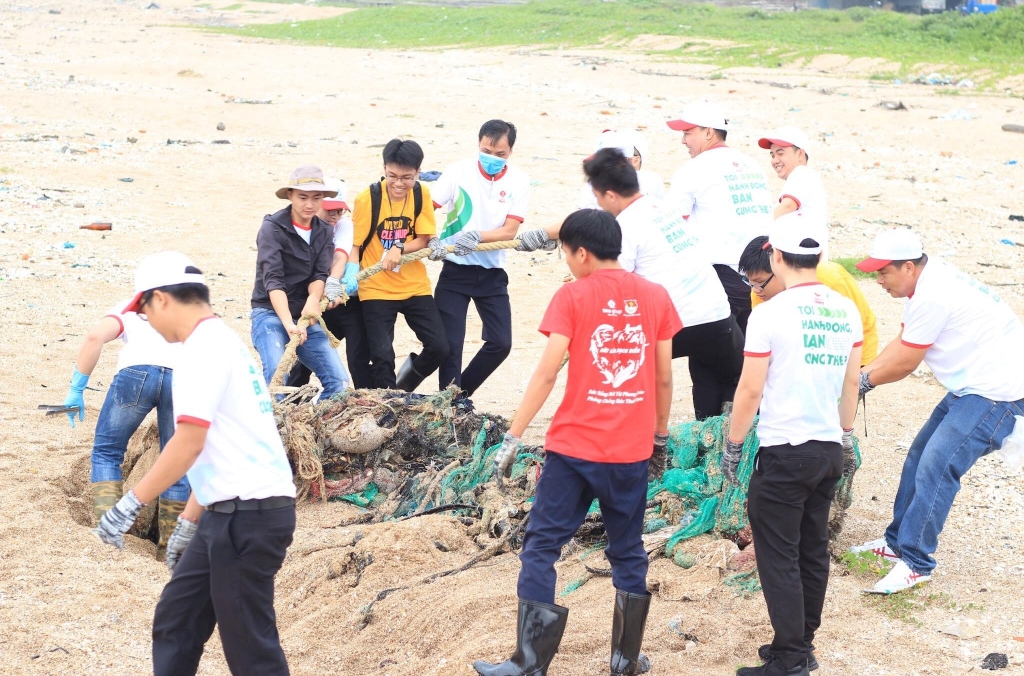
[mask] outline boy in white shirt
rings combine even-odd
[[[770,151],[771,163],[778,176],[786,182],[774,210],[774,218],[778,219],[785,214],[797,212],[811,220],[812,225],[824,228],[827,236],[829,222],[826,192],[822,180],[816,171],[808,166],[810,143],[808,137],[800,130],[793,127],[781,127],[770,132],[767,137],[759,139],[759,147]],[[822,254],[823,261],[828,261],[828,247],[826,241]]]
[[[805,676],[815,668],[813,637],[820,624],[829,572],[828,517],[837,484],[848,461],[853,461],[852,431],[857,405],[857,383],[863,337],[859,315],[852,301],[819,283],[816,274],[823,236],[819,228],[790,226],[773,230],[766,245],[772,247],[771,268],[787,288],[769,302],[758,306],[751,314],[746,335],[743,372],[736,392],[730,430],[721,461],[722,474],[735,484],[746,437],[760,406],[757,434],[760,443],[748,489],[748,517],[753,534],[758,571],[775,636],[772,643],[762,648],[765,665],[737,669],[737,676]]]
[[[281,565],[295,530],[295,491],[290,466],[275,422],[269,389],[247,345],[211,311],[205,278],[185,255],[168,251],[145,258],[135,276],[136,295],[123,312],[136,312],[169,342],[182,344],[172,386],[177,430],[147,475],[103,516],[94,532],[104,542],[122,548],[124,536],[145,504],[187,473],[193,492],[167,547],[167,565],[173,572],[157,606],[153,624],[153,669],[156,676],[195,674],[206,642],[217,625],[229,669],[234,676],[257,674],[287,676],[288,668],[278,635],[274,605],[274,578]]]

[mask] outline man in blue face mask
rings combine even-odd
[[[515,238],[527,211],[530,182],[527,174],[507,165],[516,140],[516,126],[496,118],[480,127],[478,156],[449,165],[431,190],[435,208],[448,210],[444,226],[438,229],[442,244],[455,246],[455,252],[446,257],[434,295],[452,350],[438,371],[442,390],[453,383],[462,389],[462,399],[469,397],[508,356],[513,342],[505,251],[474,252],[479,243],[507,241]],[[462,368],[467,312],[472,299],[482,323],[483,345],[466,368]],[[554,248],[541,231],[526,233],[520,238],[532,243],[522,244],[519,249]]]

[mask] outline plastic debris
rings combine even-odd
[[[887,110],[895,111],[900,110],[908,110],[906,106],[900,101],[896,102],[892,101],[880,101],[877,106]]]
[[[117,179],[121,182],[129,183],[133,182],[134,179],[130,177],[126,177]]]
[[[103,231],[108,231],[112,230],[112,224],[108,222],[95,222],[87,225],[80,226],[80,229],[86,230]]]
[[[1008,658],[1005,654],[999,653],[989,653],[982,662],[981,669],[986,670],[996,670],[1008,668],[1009,663]]]
[[[225,103],[242,104],[265,105],[272,104],[272,99],[263,100],[249,99],[243,98],[232,97],[225,99]]]
[[[938,117],[938,119],[944,120],[963,121],[969,121],[974,119],[973,114],[967,110],[963,109],[957,109]]]
[[[71,249],[75,248],[75,244],[72,242],[67,241],[63,243],[62,247],[65,249]]]
[[[1004,124],[1001,128],[1003,131],[1017,133],[1024,133],[1024,125],[1012,124]]]
[[[227,128],[223,122],[219,122],[217,125],[216,129],[219,131],[223,131]]]
[[[1011,214],[1009,217],[1010,222],[1011,221],[1019,221],[1024,222],[1024,215]]]

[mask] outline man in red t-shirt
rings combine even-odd
[[[522,435],[551,392],[566,350],[570,357],[565,394],[545,437],[546,455],[520,557],[523,566],[518,580],[519,616],[516,650],[510,659],[497,665],[477,660],[473,667],[483,676],[515,676],[545,673],[559,646],[569,610],[554,603],[556,561],[585,518],[592,502],[598,499],[608,537],[606,556],[611,564],[616,596],[612,631],[611,674],[636,674],[649,670],[649,661],[639,653],[650,600],[646,585],[648,559],[641,540],[652,449],[664,458],[672,393],[672,337],[683,327],[666,289],[622,269],[618,263],[623,238],[617,220],[608,212],[585,209],[568,216],[559,233],[569,268],[577,281],[558,290],[541,321],[540,331],[548,336],[548,343],[495,460],[496,478],[509,473]]]

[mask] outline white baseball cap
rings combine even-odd
[[[684,107],[678,119],[666,121],[667,126],[676,131],[686,131],[695,127],[703,127],[724,130],[728,129],[728,122],[721,108],[705,100],[690,103]]]
[[[638,130],[630,129],[623,132],[625,134],[630,138],[635,152],[640,155],[641,160],[647,160],[648,154],[649,146],[645,135]]]
[[[203,275],[188,257],[181,253],[172,251],[167,251],[150,255],[143,259],[135,273],[134,291],[135,295],[127,306],[122,310],[122,314],[138,311],[140,299],[145,292],[155,289],[180,284],[199,284],[206,285],[205,279]],[[196,272],[188,272],[190,267]]]
[[[775,220],[767,242],[761,247],[767,250],[768,246],[786,253],[800,255],[809,255],[820,254],[826,241],[827,235],[822,227],[816,225],[813,219],[806,217],[802,212],[791,212]],[[801,243],[808,239],[815,242],[817,246],[805,246]]]
[[[322,201],[321,205],[324,210],[329,211],[338,209],[351,210],[346,200],[346,185],[343,180],[332,178],[326,178],[323,183],[329,192],[334,192],[335,196],[325,196]]]
[[[919,237],[908,228],[894,228],[879,233],[872,241],[869,257],[856,264],[857,268],[864,272],[876,272],[895,260],[917,260],[923,256],[923,246]]]
[[[807,136],[800,129],[786,126],[778,128],[773,130],[766,136],[759,139],[758,144],[762,149],[770,149],[773,144],[782,147],[794,147],[802,149],[809,153],[808,149],[810,142]]]
[[[632,158],[634,154],[634,145],[633,141],[626,133],[615,130],[605,130],[599,138],[594,152],[609,148],[617,150],[627,158]],[[588,159],[594,155],[591,155]]]

